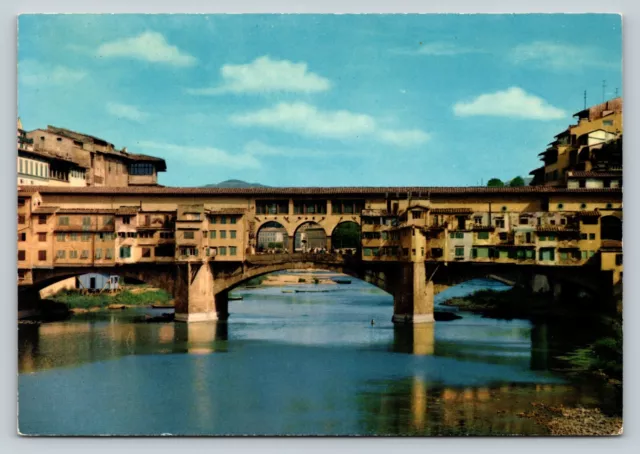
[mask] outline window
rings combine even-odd
[[[455,250],[455,256],[458,257],[463,257],[464,255],[464,247],[456,247]]]
[[[595,252],[591,250],[589,251],[588,252],[588,257],[590,258],[594,256]]]
[[[549,221],[550,225],[556,225],[556,220],[554,219],[552,219]]]
[[[224,230],[221,230],[220,233],[220,239],[226,239],[226,233],[228,233]]]
[[[585,209],[587,208],[587,204],[586,203],[582,203],[580,206],[580,208],[584,210]]]
[[[507,210],[507,206],[502,206],[501,211],[506,212]]]
[[[123,246],[121,247],[120,248],[120,258],[130,258],[131,256],[131,247],[129,246]]]
[[[194,231],[184,231],[183,234],[183,238],[186,239],[194,239],[195,237]]]
[[[26,219],[25,215],[18,215],[18,224],[24,224],[26,223]]]
[[[527,225],[528,223],[528,217],[524,216],[520,216],[519,219],[519,224],[522,225]]]
[[[62,216],[58,218],[58,225],[61,226],[68,226],[69,224],[69,217],[67,216]]]
[[[89,251],[87,250],[82,250],[81,257],[81,259],[88,259],[89,255]]]
[[[424,211],[417,211],[417,210],[411,212],[412,216],[412,219],[419,219],[423,218]]]
[[[481,216],[474,216],[474,224],[478,225],[482,225],[483,219],[483,217]]]
[[[159,246],[155,247],[155,257],[171,257],[175,256],[175,247],[172,245],[161,245],[163,246]]]
[[[97,248],[95,251],[95,259],[101,259],[102,257],[102,250],[101,248]]]
[[[23,173],[23,159],[19,159],[19,173]]]
[[[217,217],[215,216],[211,216],[210,219],[210,223],[212,224],[216,224],[217,222]]]
[[[561,260],[565,261],[568,260],[568,253],[565,251],[561,251],[559,254]]]
[[[174,232],[160,232],[160,238],[163,239],[173,239],[174,237]]]
[[[76,233],[71,233],[70,236],[70,240],[73,241],[77,241],[78,239],[78,234]]]
[[[143,247],[141,253],[142,258],[150,258],[151,256],[151,248],[147,247]]]
[[[113,257],[113,249],[111,248],[107,248],[105,251],[105,259],[112,259]]]
[[[616,254],[615,263],[618,267],[619,266],[623,264],[623,254]]]
[[[66,251],[62,250],[58,250],[56,253],[56,258],[59,259],[65,259],[66,255]]]
[[[219,247],[219,255],[224,256],[226,256],[227,252],[227,248],[223,246],[221,247]]]
[[[38,241],[41,242],[46,242],[47,240],[47,233],[46,233],[40,232],[42,233],[38,233]]]
[[[582,240],[586,240],[588,239],[588,235],[585,233],[580,233],[580,239]]]
[[[230,219],[230,223],[232,224],[236,224],[237,222],[237,218],[233,216],[231,216]]]
[[[130,224],[131,217],[127,216],[124,216],[122,220],[123,224]]]
[[[129,238],[136,238],[137,236],[137,232],[127,232],[126,236]]]
[[[88,233],[82,233],[81,239],[83,242],[87,242],[90,241],[91,237],[92,236]]]
[[[212,239],[216,239],[216,232],[217,231],[213,230],[209,232],[211,240]]]
[[[230,237],[231,239],[235,239],[236,237],[236,230],[230,230],[229,233],[230,233]]]
[[[603,125],[606,126],[613,126],[613,120],[603,120]]]
[[[56,238],[57,241],[60,242],[64,242],[65,240],[65,233],[57,233]]]
[[[559,203],[557,206],[557,208],[560,210],[564,208],[562,207],[564,207],[562,203]]]
[[[483,232],[477,232],[477,239],[480,240],[488,240],[489,238],[489,232],[485,232],[487,231]]]
[[[236,256],[237,254],[237,247],[233,246],[232,245],[229,249],[230,255],[232,256]]]
[[[127,234],[126,236],[126,232],[118,232],[118,237],[122,238],[126,238]]]
[[[82,222],[83,226],[89,226],[91,223],[91,219],[92,218],[84,216],[86,217],[83,217]]]
[[[78,254],[77,250],[73,250],[69,251],[69,258],[72,259],[76,259],[78,255]]]
[[[112,225],[114,221],[114,217],[112,216],[103,216],[103,226]]]
[[[227,223],[227,219],[226,216],[222,216],[221,219],[221,224],[225,224]]]
[[[496,218],[495,223],[496,228],[503,228],[505,227],[505,223],[504,219],[497,219]]]
[[[45,215],[39,215],[38,222],[38,224],[42,225],[47,223],[47,216]]]
[[[371,248],[363,248],[363,255],[366,256],[371,256],[372,250],[371,252]]]
[[[154,166],[149,163],[136,163],[129,165],[129,175],[153,175],[154,171]]]
[[[595,240],[596,238],[596,237],[595,233],[589,233],[589,240]]]
[[[26,259],[26,252],[23,250],[19,250],[18,253],[18,261],[25,261]]]
[[[567,221],[566,218],[561,218],[560,220],[560,224],[562,225],[566,225]]]
[[[611,203],[607,203],[606,206],[607,209],[612,209],[613,205]]]

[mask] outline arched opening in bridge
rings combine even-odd
[[[318,250],[327,250],[327,236],[323,227],[319,224],[315,222],[306,222],[298,227],[294,235],[294,252],[308,252]]]
[[[357,222],[351,221],[346,221],[338,224],[334,229],[331,236],[331,243],[332,249],[340,251],[348,250],[356,254],[361,245],[361,231],[360,226]]]
[[[615,216],[609,215],[601,218],[600,223],[601,223],[600,228],[601,226],[600,232],[601,240],[609,240],[622,241],[622,220]]]
[[[286,249],[288,249],[288,235],[284,226],[276,221],[270,221],[262,225],[258,231],[256,238],[256,252],[260,253],[272,251],[275,252],[282,252]]]

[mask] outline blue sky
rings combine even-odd
[[[585,88],[589,105],[603,101],[602,81],[606,79],[605,98],[622,95],[622,65],[621,18],[616,15],[22,15],[18,27],[18,113],[26,130],[55,125],[95,135],[134,152],[165,157],[169,170],[160,177],[161,185],[197,186],[234,178],[276,186],[355,186],[410,185],[439,186],[476,185],[493,177],[507,179],[527,173],[539,165],[537,154],[572,121],[572,114],[582,109]]]

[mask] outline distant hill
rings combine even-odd
[[[269,187],[258,183],[250,183],[240,180],[235,179],[231,179],[216,184],[212,184],[206,185],[203,187],[218,188],[248,188]]]

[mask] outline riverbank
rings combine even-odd
[[[339,285],[332,279],[346,277],[345,275],[338,273],[333,274],[306,272],[298,272],[296,273],[285,273],[271,274],[249,282],[248,286],[252,287],[269,286],[311,285]]]
[[[518,416],[528,418],[545,427],[549,430],[550,435],[559,436],[604,436],[621,435],[623,430],[623,421],[621,417],[617,416],[606,416],[598,409],[555,407],[539,403],[532,403],[533,409],[529,411],[519,414]]]
[[[45,300],[43,305],[44,309],[59,310],[66,308],[70,313],[79,313],[103,310],[117,310],[129,308],[158,306],[165,307],[173,307],[173,301],[171,295],[163,290],[157,288],[147,287],[137,287],[114,293],[85,293],[75,290],[65,290],[58,293]]]

